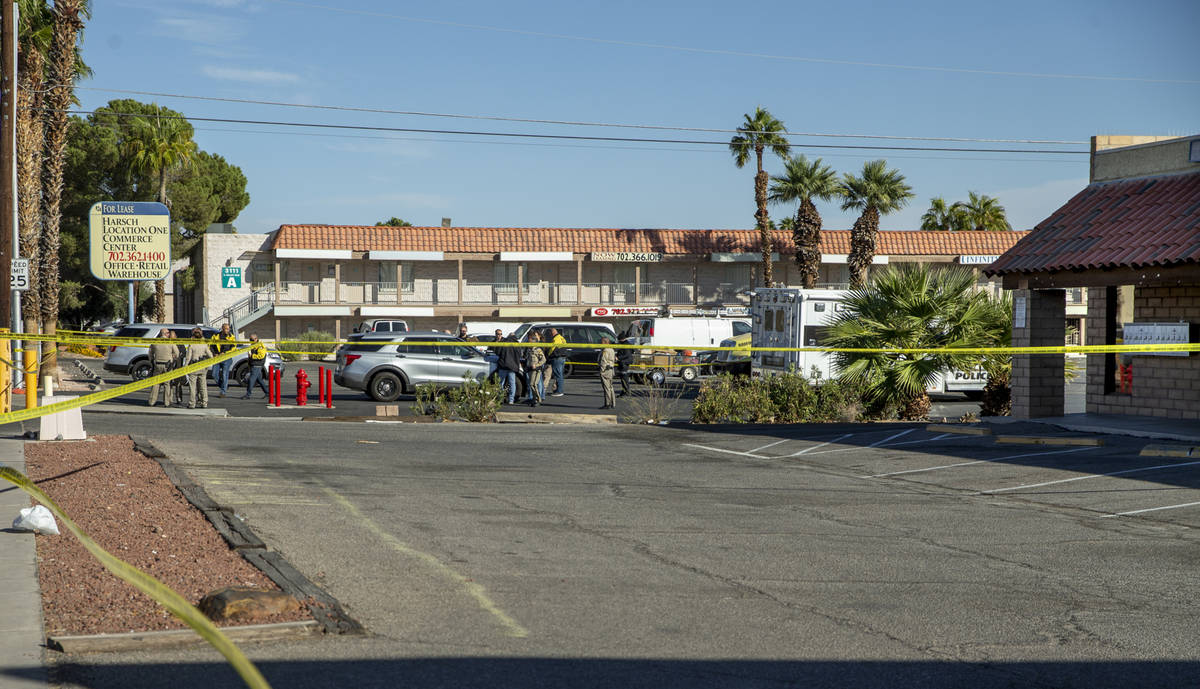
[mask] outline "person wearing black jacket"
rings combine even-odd
[[[621,382],[622,390],[618,396],[623,397],[629,395],[630,389],[628,380],[629,370],[632,365],[634,358],[634,350],[630,348],[622,348],[616,350],[616,356],[617,374]],[[632,344],[629,340],[629,331],[627,330],[618,335],[619,344]]]
[[[521,348],[514,346],[502,346],[496,348],[498,356],[498,374],[502,383],[507,387],[506,404],[514,404],[518,389],[516,384],[519,378],[528,390],[529,385],[528,379],[522,368],[521,362],[522,358]],[[500,341],[514,343],[518,342],[515,335],[510,335]]]

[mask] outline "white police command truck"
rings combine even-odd
[[[824,345],[826,328],[841,309],[848,291],[778,287],[774,288],[755,288],[751,297],[752,348],[779,348],[820,347]],[[752,351],[751,370],[753,375],[769,375],[791,371],[809,374],[815,368],[823,380],[836,376],[830,356],[824,352],[788,351],[757,351]],[[986,374],[981,368],[970,371],[950,371],[938,376],[927,391],[933,393],[964,393],[971,398],[981,397],[986,381]]]

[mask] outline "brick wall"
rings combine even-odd
[[[1011,384],[1012,392],[1012,417],[1025,419],[1062,416],[1064,412],[1064,356],[1060,354],[1038,354],[1034,355],[1014,355]],[[1015,309],[1017,300],[1024,299],[1026,306],[1024,328],[1014,322],[1012,341],[1013,346],[1062,346],[1065,326],[1065,292],[1061,290],[1017,290],[1013,292]]]
[[[1200,354],[1192,354],[1186,357],[1166,356],[1133,356],[1133,379],[1132,394],[1105,393],[1104,354],[1088,355],[1086,405],[1087,413],[1144,415],[1164,418],[1200,420]],[[1200,323],[1200,285],[1167,287],[1136,287],[1134,301],[1134,322],[1170,322],[1185,321],[1193,324],[1192,333],[1198,331],[1195,324]],[[1104,343],[1106,317],[1109,309],[1104,288],[1093,288],[1089,291],[1088,318],[1087,324],[1089,343]]]

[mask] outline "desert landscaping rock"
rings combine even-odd
[[[256,621],[300,610],[300,604],[295,598],[280,591],[236,586],[222,588],[207,595],[202,599],[198,607],[207,616],[214,621],[235,620],[239,622]]]

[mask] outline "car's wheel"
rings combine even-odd
[[[648,383],[654,386],[661,386],[665,384],[667,376],[666,371],[660,368],[650,370],[646,375],[646,379]]]
[[[400,379],[396,374],[388,372],[381,372],[372,378],[368,390],[369,394],[375,401],[382,402],[391,402],[397,399],[402,391],[402,383]]]
[[[680,370],[679,376],[686,382],[691,382],[696,381],[699,375],[696,367],[686,366]]]
[[[238,384],[244,387],[248,385],[250,376],[250,367],[245,364],[240,364],[231,372],[232,380],[237,381]]]
[[[574,365],[570,364],[564,364],[563,370],[563,374],[564,378],[570,377],[574,374],[575,370]]]
[[[148,359],[139,359],[132,364],[130,368],[130,375],[134,381],[139,381],[148,377],[152,374],[153,368]]]

